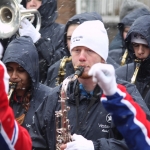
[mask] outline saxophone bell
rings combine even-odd
[[[29,21],[32,23],[35,18],[37,19],[36,28],[37,31],[39,31],[41,26],[41,16],[38,10],[34,9],[22,10],[20,10],[18,1],[16,0],[0,0],[0,38],[3,39],[9,38],[16,33],[20,26],[21,20],[25,19],[23,18],[28,18],[32,21]]]

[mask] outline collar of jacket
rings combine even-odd
[[[79,86],[79,88],[81,95],[85,96],[87,98],[91,98],[89,97],[93,96],[93,91],[89,92],[88,92],[84,89],[83,84],[80,83]]]
[[[93,93],[90,98],[87,98],[84,92],[83,91],[83,90],[80,86],[80,82],[79,84],[78,80],[73,81],[75,82],[70,83],[68,89],[67,94],[69,95],[68,98],[69,98],[68,101],[69,103],[76,104],[76,102],[75,97],[79,96],[79,100],[80,102],[85,100],[86,102],[87,100],[90,101],[93,97],[97,97],[97,98],[97,101],[96,99],[95,103],[99,101],[99,98],[98,97],[102,97],[100,95],[102,94],[100,87],[97,85],[92,93]],[[100,92],[101,94],[99,94]]]

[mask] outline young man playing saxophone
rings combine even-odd
[[[77,27],[73,33],[71,40],[71,46],[70,50],[72,58],[72,61],[74,68],[80,66],[84,67],[84,71],[82,75],[76,80],[70,83],[66,93],[68,98],[66,102],[70,109],[67,116],[71,129],[71,133],[73,136],[74,141],[73,141],[61,146],[61,149],[72,150],[106,150],[111,149],[120,150],[124,150],[128,149],[126,144],[123,139],[123,138],[113,124],[111,120],[111,116],[104,108],[100,102],[99,97],[103,94],[101,89],[94,81],[93,83],[92,77],[88,75],[89,70],[94,64],[101,63],[105,63],[108,55],[108,38],[106,30],[102,22],[97,20],[95,21],[87,21]],[[35,114],[34,121],[30,129],[30,133],[32,140],[34,149],[51,150],[56,150],[56,138],[55,112],[61,110],[59,101],[60,97],[61,84],[52,90],[48,100],[43,102],[38,109]],[[117,82],[123,84],[127,87],[129,92],[136,101],[140,104],[147,114],[149,116],[149,111],[135,87],[135,86],[123,81],[118,79]]]

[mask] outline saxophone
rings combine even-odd
[[[120,63],[121,66],[125,65],[128,54],[128,50],[126,49],[122,57],[121,64]]]
[[[138,63],[136,63],[136,67],[132,77],[131,79],[131,83],[134,84],[139,70],[141,64],[141,60],[134,60]]]
[[[9,101],[11,97],[13,92],[14,92],[15,89],[17,85],[17,83],[11,82],[9,82],[9,90],[8,95],[8,99]]]
[[[82,75],[84,68],[82,67],[78,67],[75,72],[74,77],[70,76],[65,79],[62,84],[61,93],[60,91],[61,97],[60,95],[61,100],[59,101],[61,104],[61,110],[55,112],[56,129],[56,150],[60,150],[60,148],[61,144],[65,144],[65,143],[73,141],[72,140],[70,130],[69,119],[67,118],[67,114],[70,108],[68,107],[66,103],[67,101],[67,89],[70,82],[75,80],[76,79],[80,76]],[[60,125],[60,129],[59,127]]]
[[[56,82],[55,85],[57,86],[63,82],[65,74],[66,74],[65,71],[66,73],[65,67],[66,63],[71,61],[72,59],[70,55],[70,57],[64,56],[62,60],[61,61],[58,73],[58,78],[56,78]]]

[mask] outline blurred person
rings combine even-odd
[[[41,15],[41,27],[40,31],[41,37],[35,44],[37,48],[39,54],[40,68],[40,82],[43,83],[44,83],[47,77],[47,72],[49,67],[57,61],[61,59],[62,57],[66,55],[66,51],[65,51],[63,43],[64,29],[65,26],[61,24],[55,22],[57,18],[57,0],[23,0],[21,4],[27,9],[37,9]]]
[[[132,83],[136,85],[136,86],[146,103],[149,109],[150,109],[149,93],[150,93],[149,87],[150,81],[150,72],[149,68],[150,64],[150,40],[149,36],[150,32],[150,15],[147,15],[137,18],[131,27],[129,31],[125,40],[130,56],[134,61],[133,63],[127,64],[123,66],[116,69],[116,73],[118,77],[122,79]]]
[[[136,0],[123,0],[123,1],[120,8],[119,15],[119,19],[121,20],[127,15],[134,10],[140,8],[147,8],[145,9],[149,10],[149,7],[145,4]]]
[[[16,87],[13,92],[10,96],[9,103],[14,112],[15,117],[18,123],[24,127],[28,130],[34,120],[34,116],[33,118],[34,113],[40,104],[44,99],[47,99],[47,97],[51,90],[50,88],[40,83],[39,82],[39,74],[38,61],[39,63],[37,51],[31,38],[29,37],[18,37],[20,38],[16,38],[10,42],[5,52],[3,59],[3,61],[6,66],[8,73],[10,77],[9,81],[12,83],[17,83]]]
[[[150,11],[145,8],[140,8],[136,9],[127,15],[122,19],[120,23],[118,23],[118,28],[120,32],[121,38],[122,36],[122,47],[121,47],[118,49],[114,49],[109,52],[109,57],[111,57],[118,65],[122,66],[126,64],[126,63],[130,63],[134,61],[133,60],[129,53],[129,52],[126,45],[125,39],[128,32],[131,26],[135,20],[141,16],[145,15],[150,14]]]
[[[37,49],[39,57],[39,73],[40,75],[39,80],[42,84],[43,83],[45,82],[48,69],[52,64],[59,60],[64,56],[66,55],[66,51],[64,50],[63,39],[64,29],[64,25],[56,23],[55,22],[55,21],[57,17],[57,1],[55,0],[22,0],[20,5],[19,6],[21,10],[24,10],[25,8],[30,9],[37,9],[39,12],[41,16],[41,27],[39,31],[35,29],[37,18],[35,17],[33,24],[27,19],[25,17],[21,22],[20,27],[17,33],[13,35],[13,36],[3,40],[2,44],[5,50],[8,44],[15,38],[19,36],[30,36],[32,39]]]
[[[42,0],[26,0],[26,8],[29,9],[38,9],[42,4]]]
[[[32,144],[30,136],[26,129],[25,129],[19,125],[16,121],[14,117],[14,114],[10,106],[9,105],[8,97],[7,97],[9,86],[9,76],[6,69],[4,64],[3,64],[0,59],[0,149],[3,150],[11,150],[13,149],[18,150],[22,149],[23,150],[31,150],[32,146]]]
[[[47,86],[54,87],[58,85],[68,76],[74,73],[74,68],[71,60],[70,47],[70,43],[71,37],[73,32],[78,26],[79,25],[86,21],[94,20],[98,20],[102,21],[102,19],[100,15],[98,13],[94,12],[89,12],[91,13],[86,12],[86,13],[77,14],[70,18],[66,24],[64,34],[64,43],[67,54],[64,58],[56,62],[56,63],[49,67],[47,74],[47,78],[45,83]],[[113,64],[114,67],[117,68],[120,66],[118,64],[109,57],[107,60],[107,62]]]
[[[74,31],[71,38],[71,42],[70,51],[72,58],[72,63],[74,68],[80,66],[84,67],[84,71],[82,75],[77,79],[71,82],[67,85],[66,83],[68,79],[72,78],[72,76],[66,78],[62,85],[53,88],[49,96],[49,100],[43,102],[35,113],[34,122],[31,127],[29,131],[32,139],[34,149],[49,150],[56,150],[56,138],[58,138],[56,135],[56,130],[58,130],[56,119],[56,111],[64,111],[61,108],[59,99],[63,96],[60,92],[65,88],[65,93],[67,98],[66,103],[67,107],[71,107],[66,116],[69,122],[71,133],[75,141],[65,144],[61,146],[62,149],[71,150],[78,150],[82,149],[87,150],[105,150],[107,149],[124,150],[128,149],[121,135],[113,124],[111,120],[111,114],[107,113],[98,99],[101,97],[102,92],[100,87],[92,81],[92,77],[88,76],[88,72],[93,65],[97,63],[105,63],[107,59],[108,53],[108,37],[107,32],[102,22],[98,20],[91,21],[86,21],[78,26]],[[121,83],[125,85],[135,101],[137,101],[144,110],[149,117],[149,111],[140,95],[134,85],[128,83],[124,81],[117,79],[117,83]]]
[[[120,132],[124,138],[130,150],[146,150],[150,149],[150,123],[147,119],[145,113],[138,104],[134,101],[132,97],[127,91],[125,87],[116,83],[115,72],[115,71],[112,65],[98,63],[98,64],[93,65],[89,72],[89,76],[90,74],[93,78],[93,82],[94,81],[102,88],[103,92],[103,96],[101,97],[101,101],[104,107],[108,112],[112,114],[112,119],[117,128]]]
[[[136,0],[123,0],[119,11],[119,19],[122,24],[122,19],[130,13],[135,10],[140,8],[144,8],[148,10],[149,10],[149,7],[147,6],[143,3]],[[120,35],[120,31],[119,26],[120,28],[119,24],[117,27],[119,30],[119,31],[111,42],[109,46],[109,50],[119,49],[123,47],[124,47],[124,43],[122,42],[123,38],[121,33]],[[126,29],[125,31],[127,31]]]

